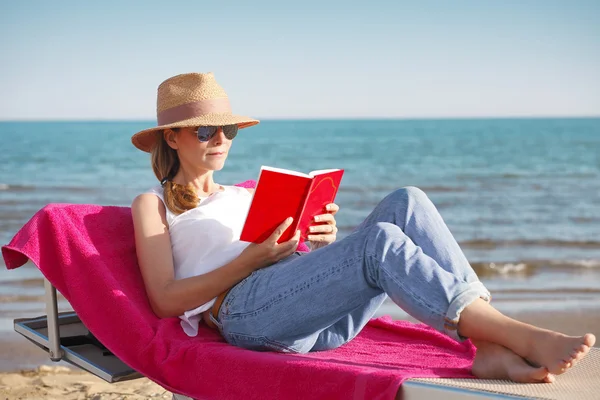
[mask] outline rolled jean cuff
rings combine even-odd
[[[476,299],[480,298],[489,303],[491,299],[491,294],[481,282],[472,282],[468,284],[468,288],[457,295],[450,305],[446,314],[444,321],[444,332],[449,336],[458,341],[463,341],[467,339],[458,334],[458,325],[461,312]]]

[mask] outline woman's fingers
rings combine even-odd
[[[323,224],[325,225],[313,225],[309,227],[309,232],[310,234],[315,233],[320,233],[333,234],[337,233],[338,229],[335,225]]]
[[[270,236],[268,240],[272,243],[276,243],[286,230],[292,223],[293,222],[293,218],[292,217],[288,217],[283,223],[278,226]]]
[[[300,232],[301,231],[297,230],[292,238],[286,242],[277,245],[278,261],[288,256],[294,252],[297,248],[299,243],[300,236]]]
[[[327,223],[335,223],[335,219],[333,215],[334,214],[322,214],[314,217],[314,221],[320,223],[326,222]]]
[[[326,210],[333,215],[334,215],[339,211],[339,207],[338,205],[334,203],[331,203],[326,206]]]
[[[336,237],[336,235],[332,234],[321,234],[317,235],[308,235],[307,239],[311,242],[324,242],[331,243],[335,241]]]

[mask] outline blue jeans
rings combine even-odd
[[[491,295],[478,278],[436,208],[424,192],[415,187],[406,187],[389,194],[350,235],[325,247],[304,254],[296,253],[277,263],[254,272],[232,288],[224,300],[217,317],[210,316],[227,342],[233,345],[252,350],[302,353],[334,349],[353,339],[368,322],[388,296],[400,307],[416,319],[458,340],[463,340],[456,332],[460,314],[465,307],[478,298],[489,301]]]

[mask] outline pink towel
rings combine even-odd
[[[371,320],[359,335],[349,343],[335,350],[305,354],[289,354],[250,351],[228,345],[216,331],[202,325],[198,337],[190,338],[184,334],[177,318],[158,319],[153,313],[147,299],[136,259],[131,213],[128,207],[86,205],[50,204],[37,213],[2,250],[7,268],[14,269],[24,264],[29,258],[66,298],[91,332],[109,349],[127,364],[168,390],[195,398],[245,399],[393,399],[403,380],[413,377],[472,377],[470,370],[475,350],[470,342],[459,343],[423,325],[393,320],[388,316]]]

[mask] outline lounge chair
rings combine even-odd
[[[547,399],[600,399],[600,349],[594,347],[589,355],[573,370],[563,375],[553,384],[517,384],[505,381],[470,379],[421,379],[415,378],[405,381],[398,392],[396,399],[411,400],[434,399],[520,399],[524,398]],[[46,291],[45,296],[47,315],[34,318],[14,319],[14,330],[48,353],[51,360],[57,362],[61,360],[68,362],[101,378],[110,383],[142,378],[142,374],[129,367],[96,340],[74,312],[57,313],[57,297],[56,290],[49,281],[44,279]],[[173,393],[173,398],[178,400],[191,399],[190,397]]]
[[[540,399],[578,399],[585,400],[600,399],[600,349],[594,347],[588,356],[574,369],[559,377],[554,384],[518,384],[506,381],[470,379],[450,379],[412,378],[404,382],[396,395],[396,399],[411,400],[438,399],[454,400],[465,399],[521,399],[525,398]],[[128,366],[96,340],[74,312],[57,313],[57,289],[45,278],[45,296],[47,315],[34,318],[14,319],[14,330],[48,353],[51,360],[57,362],[61,360],[68,362],[110,383],[142,378],[144,376]],[[192,398],[173,392],[173,400],[186,400]]]
[[[341,398],[370,399],[381,398],[425,399],[510,398],[597,398],[600,391],[600,351],[596,349],[578,365],[551,385],[533,384],[529,385],[472,379],[468,370],[474,349],[468,342],[459,344],[424,326],[383,318],[372,320],[356,339],[336,350],[299,355],[254,352],[227,345],[215,331],[205,328],[197,338],[191,339],[184,335],[176,318],[160,320],[154,316],[147,301],[135,259],[130,211],[125,207],[78,206],[53,204],[39,211],[2,250],[8,268],[16,268],[31,259],[45,276],[47,316],[16,319],[14,325],[17,332],[47,352],[53,361],[65,360],[111,383],[145,376],[172,392],[175,399],[196,398]],[[406,364],[401,368],[390,362],[389,353],[409,356],[433,342],[422,355],[413,361],[419,365]],[[57,313],[57,289],[71,302],[74,312]],[[212,371],[220,374],[211,387],[204,386],[201,373],[208,374]],[[414,377],[463,377],[467,379],[423,379]],[[427,361],[433,351],[440,351],[431,363]]]

